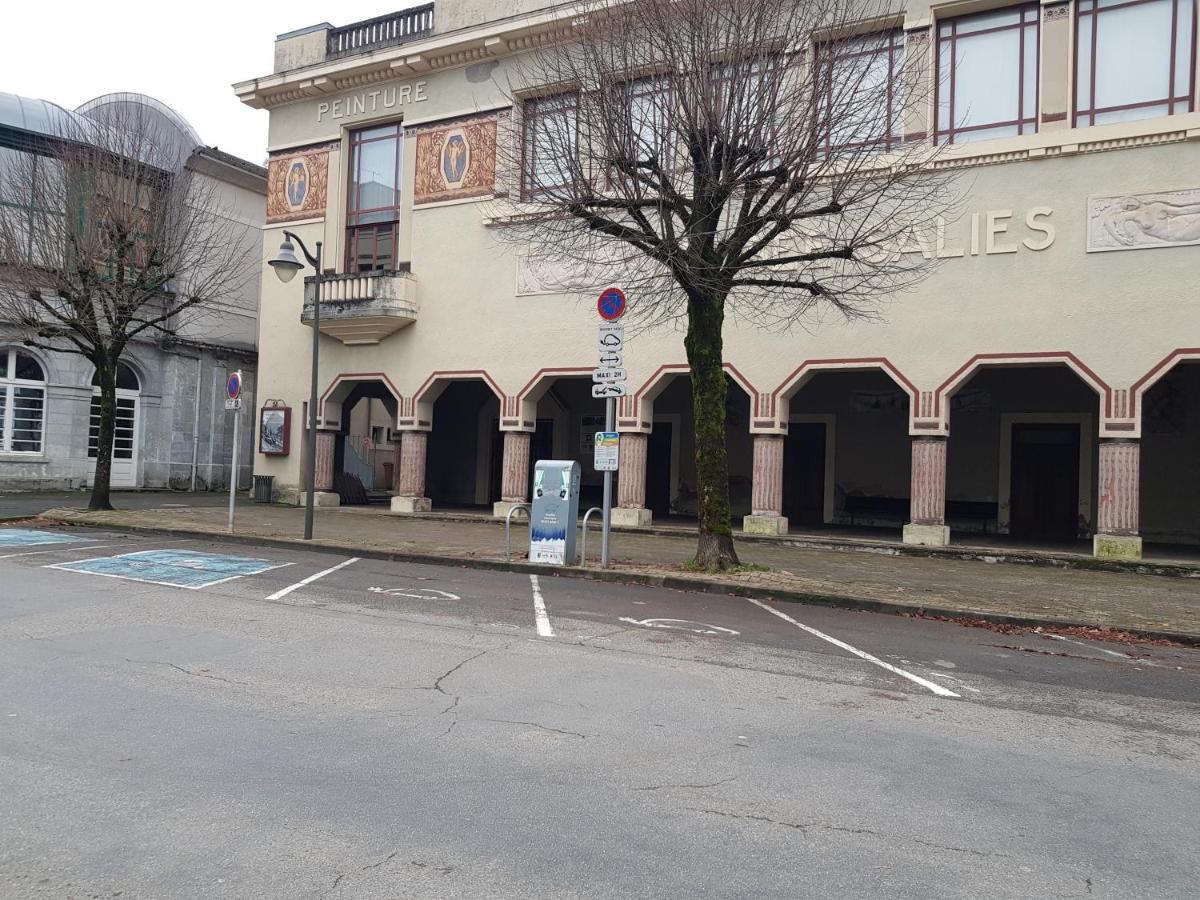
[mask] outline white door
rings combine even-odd
[[[114,434],[110,486],[115,487],[138,487],[139,383],[135,373],[121,362],[118,367],[117,411]],[[94,476],[98,444],[100,403],[98,388],[94,388],[90,411],[88,456],[92,460],[90,472]]]

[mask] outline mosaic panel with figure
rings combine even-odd
[[[419,204],[491,195],[495,188],[497,123],[493,116],[444,123],[422,129],[417,135],[414,202]]]
[[[267,224],[285,222],[322,216],[325,212],[328,180],[328,146],[309,148],[299,151],[287,151],[271,158],[268,165]]]

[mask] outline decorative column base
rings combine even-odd
[[[939,547],[948,545],[950,541],[950,530],[947,525],[908,523],[903,526],[902,542],[907,545]]]
[[[431,508],[431,500],[424,496],[425,484],[426,453],[428,433],[420,431],[406,431],[401,434],[396,481],[397,496],[391,498],[390,509],[393,514],[402,515],[429,512]]]
[[[947,451],[947,438],[939,436],[920,436],[912,438],[911,457],[911,521],[903,526],[902,543],[909,545],[939,547],[948,545],[950,541],[950,529],[945,523]]]
[[[784,535],[788,533],[788,517],[776,515],[749,515],[744,517],[742,529],[744,534],[773,535]]]
[[[322,491],[316,491],[314,494],[314,508],[335,508],[340,506],[340,498],[338,494],[334,492]],[[302,497],[302,504],[306,501]]]
[[[619,454],[620,468],[617,478],[617,507],[612,510],[611,522],[615,527],[642,528],[650,526],[652,522],[652,513],[646,506],[646,468],[648,449],[648,434],[633,432],[623,432],[620,436]]]
[[[753,439],[753,457],[751,514],[743,518],[743,534],[782,535],[788,532],[788,518],[782,515],[783,497],[783,479],[784,439],[782,435],[754,434]]]
[[[614,507],[611,512],[611,521],[614,526],[633,528],[650,526],[652,522],[652,511],[645,508],[636,508]]]
[[[499,500],[493,503],[493,517],[497,519],[505,519],[513,508],[523,505],[528,506],[528,501]]]
[[[430,499],[425,497],[403,496],[393,496],[390,502],[390,510],[392,514],[402,515],[429,512],[432,507]]]
[[[503,434],[503,451],[500,500],[493,504],[493,518],[504,519],[513,507],[527,502],[531,445],[532,433],[506,430]]]
[[[1101,439],[1099,449],[1099,479],[1097,527],[1093,542],[1093,555],[1097,558],[1135,560],[1142,559],[1142,540],[1139,534],[1140,441],[1127,439]]]
[[[1142,560],[1142,537],[1134,535],[1123,535],[1095,534],[1093,540],[1093,556],[1102,559],[1131,560]]]

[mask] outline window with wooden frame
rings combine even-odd
[[[901,81],[904,59],[903,30],[894,29],[831,42],[817,47],[816,56],[820,63],[820,74],[815,83],[821,114],[825,121],[824,150],[827,154],[860,149],[887,151],[899,146],[902,139]]]
[[[672,123],[671,106],[674,99],[673,79],[668,75],[650,75],[614,84],[614,105],[624,109],[625,114],[620,131],[607,137],[612,142],[607,155],[612,159],[633,159],[642,164],[655,159],[663,173],[670,173],[678,168],[677,144],[671,131]],[[624,176],[612,165],[609,175],[610,182]]]
[[[397,271],[398,234],[401,215],[401,179],[403,148],[403,131],[400,122],[351,132],[347,220],[346,268],[348,272]]]
[[[714,64],[711,73],[713,89],[712,108],[719,113],[729,137],[739,136],[745,140],[764,139],[769,143],[774,143],[779,125],[770,116],[784,101],[774,94],[786,89],[782,83],[782,78],[787,69],[794,61],[777,52],[764,52],[762,56]]]
[[[945,20],[938,24],[937,83],[937,143],[955,143],[1036,133],[1038,120],[1039,34],[1039,5],[1028,4]]]
[[[1075,126],[1080,127],[1190,112],[1193,108],[1193,87],[1195,80],[1196,0],[1076,0],[1076,26]]]
[[[522,107],[521,193],[522,199],[531,199],[571,183],[578,166],[578,125],[579,95],[574,91],[524,100]]]

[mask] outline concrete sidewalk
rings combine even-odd
[[[740,541],[741,561],[768,569],[713,576],[688,571],[683,564],[694,554],[695,538],[686,534],[616,532],[613,537],[613,570],[559,570],[566,575],[661,584],[682,589],[719,591],[872,610],[981,618],[1017,624],[1098,627],[1200,643],[1200,571],[1181,567],[1175,574],[1193,577],[1151,577],[1135,571],[1010,564],[1000,555],[965,558],[895,555],[862,547],[852,550],[807,548],[785,541]],[[317,511],[315,544],[355,553],[471,565],[504,565],[504,528],[499,522],[397,517],[334,509]],[[191,507],[90,512],[76,509],[50,509],[44,517],[64,523],[225,536],[226,513],[224,509]],[[243,539],[301,542],[303,509],[242,503],[238,505],[236,534]],[[523,562],[528,534],[523,523],[513,525],[514,568],[534,568]],[[598,553],[598,533],[592,532],[589,556]]]

